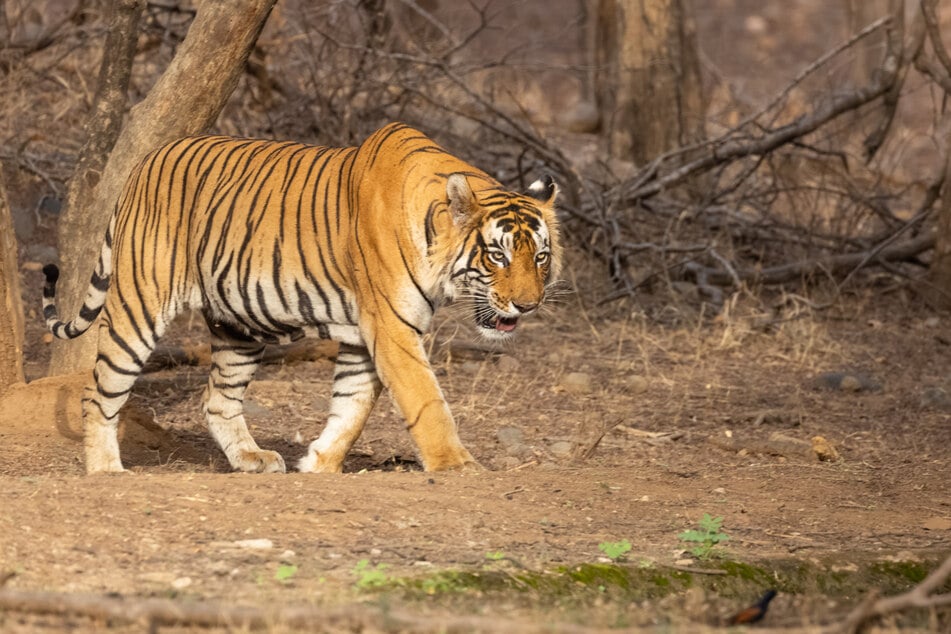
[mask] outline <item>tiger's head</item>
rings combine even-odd
[[[461,297],[472,307],[475,323],[483,336],[493,339],[506,339],[513,334],[521,318],[537,310],[546,299],[546,294],[560,271],[561,257],[557,219],[554,204],[559,189],[550,176],[534,182],[524,195],[497,188],[473,192],[464,173],[454,173],[447,178],[447,194],[449,206],[456,227],[461,230],[461,244],[452,268],[450,296]]]

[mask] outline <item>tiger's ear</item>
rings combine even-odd
[[[553,204],[559,191],[558,187],[550,174],[546,174],[540,179],[535,181],[529,185],[527,194],[532,197],[548,205]]]
[[[453,219],[456,224],[460,224],[464,222],[474,214],[479,208],[479,204],[464,174],[460,173],[454,173],[449,175],[447,182],[447,195],[450,209]]]

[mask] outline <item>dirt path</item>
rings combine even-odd
[[[82,477],[75,404],[80,382],[39,382],[4,401],[0,439],[0,567],[10,589],[262,606],[379,606],[391,601],[422,614],[462,615],[603,627],[672,623],[690,629],[715,622],[773,584],[782,590],[769,615],[771,626],[799,625],[840,615],[874,585],[893,592],[908,587],[951,548],[951,413],[942,399],[949,375],[945,318],[908,314],[897,320],[809,321],[764,334],[735,323],[717,330],[648,330],[629,320],[599,320],[596,337],[569,319],[527,329],[519,347],[504,354],[487,353],[442,330],[433,352],[440,378],[457,415],[464,439],[489,472],[433,475],[416,471],[411,445],[389,401],[381,402],[343,475],[249,475],[228,473],[222,457],[204,432],[198,406],[205,369],[185,366],[143,378],[125,416],[124,457],[133,474]],[[261,444],[283,452],[291,465],[309,438],[319,432],[332,368],[323,352],[263,368],[248,403]],[[696,525],[704,513],[722,518],[727,540],[718,559],[688,561],[679,533]],[[615,586],[610,565],[585,582],[578,566],[603,565],[599,544],[623,540],[632,543]],[[3,631],[41,631],[62,621],[0,612]],[[754,567],[743,577],[677,573],[678,568],[718,568],[732,562]],[[816,434],[830,439],[841,458],[821,463],[807,449]],[[444,574],[470,572],[502,584],[492,590]],[[74,631],[95,631],[104,624],[72,617]],[[897,576],[868,577],[869,566],[891,566]],[[798,443],[775,451],[776,436]],[[631,579],[654,579],[647,589]],[[192,341],[185,326],[179,342]]]

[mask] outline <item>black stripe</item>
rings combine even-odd
[[[431,313],[435,312],[435,306],[432,300],[427,295],[421,287],[414,275],[410,267],[401,244],[400,243],[398,234],[396,234],[395,239],[400,256],[407,273],[417,291],[427,304]]]

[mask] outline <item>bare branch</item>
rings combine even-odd
[[[924,580],[911,590],[902,594],[891,597],[886,597],[875,600],[873,595],[867,600],[858,605],[841,625],[836,628],[840,632],[851,634],[858,631],[868,620],[913,608],[932,608],[951,605],[951,594],[932,595],[933,592],[940,588],[951,575],[951,557],[948,557],[944,562],[927,576]]]

